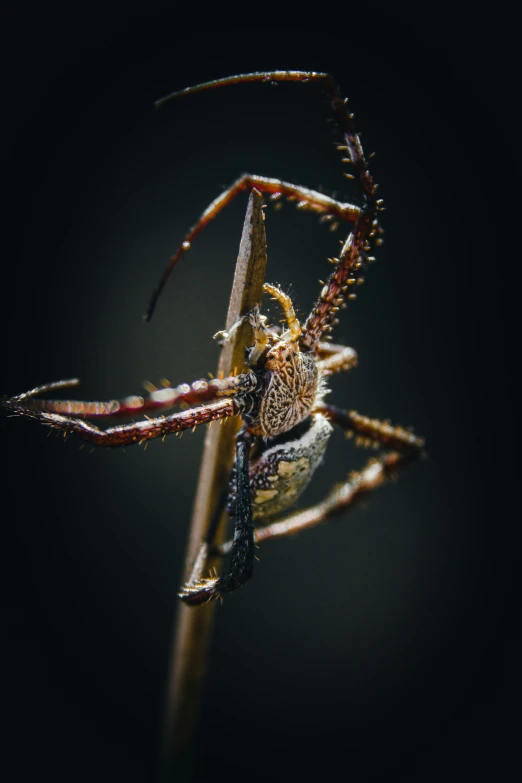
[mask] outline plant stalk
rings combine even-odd
[[[195,748],[194,739],[217,602],[212,601],[200,606],[189,606],[179,603],[170,664],[164,727],[163,780],[169,783],[175,776],[177,781],[191,779]],[[225,419],[221,427],[217,422],[207,431],[185,558],[184,581],[188,579],[200,545],[204,539],[220,497],[228,482],[234,459],[235,436],[241,424],[240,417]],[[254,188],[249,198],[226,320],[227,332],[245,314],[261,303],[267,258],[262,195]],[[223,377],[245,370],[244,348],[252,342],[251,326],[245,321],[232,335],[222,348],[216,377]],[[224,541],[226,530],[226,513],[224,513],[215,538],[216,544]],[[219,562],[207,564],[219,568]]]

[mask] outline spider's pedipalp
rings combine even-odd
[[[261,314],[258,305],[248,315],[248,319],[253,331],[254,343],[248,354],[248,362],[252,368],[257,367],[259,361],[267,349],[270,343],[271,332],[266,326],[267,317]]]
[[[265,283],[263,287],[266,292],[272,295],[279,303],[283,311],[288,327],[289,335],[283,334],[280,338],[286,342],[296,342],[299,338],[301,334],[301,326],[296,316],[291,298],[275,285]]]

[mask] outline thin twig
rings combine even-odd
[[[199,703],[206,666],[206,659],[212,631],[216,602],[210,602],[198,607],[179,605],[170,669],[164,732],[164,781],[188,779],[193,755],[193,739],[198,715]],[[238,417],[226,419],[222,426],[215,425],[207,431],[185,561],[184,580],[188,579],[200,543],[204,538],[220,496],[228,481],[234,455],[234,439],[241,422]],[[266,264],[266,242],[261,194],[253,189],[248,203],[228,311],[226,325],[227,331],[245,314],[261,303]],[[218,378],[244,369],[244,349],[248,342],[250,326],[246,321],[223,346],[218,367]],[[224,524],[220,524],[215,543],[222,543],[226,532]]]

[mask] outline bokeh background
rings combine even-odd
[[[357,188],[343,179],[328,106],[313,86],[238,87],[185,99],[156,111],[153,101],[176,88],[241,71],[294,68],[332,71],[349,97],[366,152],[377,152],[372,168],[386,204],[385,242],[357,300],[344,314],[335,338],[358,349],[360,366],[331,384],[333,403],[414,427],[426,437],[429,456],[352,513],[291,540],[265,545],[252,583],[219,606],[204,695],[194,780],[330,779],[435,781],[451,772],[466,780],[481,769],[498,776],[517,764],[520,633],[518,601],[520,550],[518,507],[512,494],[516,473],[513,359],[508,340],[517,250],[507,250],[517,231],[508,214],[516,179],[509,19],[493,24],[459,15],[431,17],[370,4],[317,30],[298,28],[199,29],[165,13],[67,19],[57,15],[7,18],[2,95],[2,393],[16,393],[46,381],[79,375],[82,398],[106,399],[140,392],[142,381],[192,381],[215,369],[218,353],[211,334],[223,327],[246,202],[240,199],[199,238],[166,287],[151,325],[140,318],[166,261],[203,208],[244,170],[358,197]],[[6,749],[19,781],[50,770],[55,780],[156,781],[162,712],[179,581],[204,432],[121,451],[90,451],[26,422],[1,417],[5,602]],[[340,238],[289,205],[267,213],[268,278],[293,294],[299,313],[308,313]],[[338,433],[304,502],[313,502],[366,458]]]

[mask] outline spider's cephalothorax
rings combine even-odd
[[[244,416],[253,433],[267,437],[273,437],[287,431],[302,421],[310,412],[317,397],[319,381],[317,368],[313,356],[301,352],[296,344],[279,342],[267,354],[264,361],[264,370],[265,388],[260,398],[255,418]]]
[[[248,362],[260,380],[260,390],[252,410],[243,410],[243,417],[253,435],[272,438],[290,430],[306,418],[310,413],[314,404],[319,401],[323,393],[314,353],[302,351],[299,345],[301,330],[290,298],[274,285],[265,284],[264,289],[280,302],[289,327],[281,336],[265,326],[266,317],[260,316],[258,310],[249,315],[249,319],[253,329],[255,343],[248,353]]]
[[[299,208],[316,214],[333,228],[342,223],[353,224],[337,258],[331,258],[332,271],[305,323],[298,323],[290,298],[274,285],[263,286],[282,306],[287,327],[282,334],[268,327],[258,308],[242,317],[251,323],[254,341],[247,353],[248,373],[151,390],[147,398],[134,396],[106,402],[37,399],[38,394],[77,384],[76,380],[52,383],[0,401],[11,412],[33,418],[65,433],[72,433],[94,445],[113,447],[138,443],[232,416],[242,416],[243,424],[236,438],[236,454],[228,491],[221,502],[234,520],[234,539],[218,547],[213,538],[222,508],[216,508],[212,525],[196,559],[191,576],[179,596],[192,605],[227,594],[247,581],[252,573],[255,543],[306,529],[352,506],[361,495],[383,484],[396,470],[421,455],[423,441],[410,430],[323,403],[326,377],[356,366],[357,358],[354,349],[328,343],[339,309],[354,297],[361,271],[372,259],[372,245],[381,243],[378,214],[382,206],[346,102],[333,78],[324,72],[276,71],[235,76],[188,88],[169,97],[240,83],[263,82],[298,82],[319,84],[332,107],[343,138],[338,147],[353,172],[345,175],[357,181],[363,196],[362,208],[286,181],[245,173],[207,207],[173,256],[153,296],[146,318],[151,316],[160,293],[171,272],[202,229],[239,193],[256,189],[276,201],[283,198],[296,203]],[[323,458],[334,423],[355,436],[356,445],[383,447],[381,454],[369,460],[362,470],[352,473],[319,504],[278,519],[297,500]],[[231,555],[229,567],[219,576],[203,577],[208,552],[218,556]],[[103,429],[88,421],[159,412],[155,417]],[[179,404],[189,409],[167,415],[160,413]],[[264,524],[254,530],[254,519]]]

